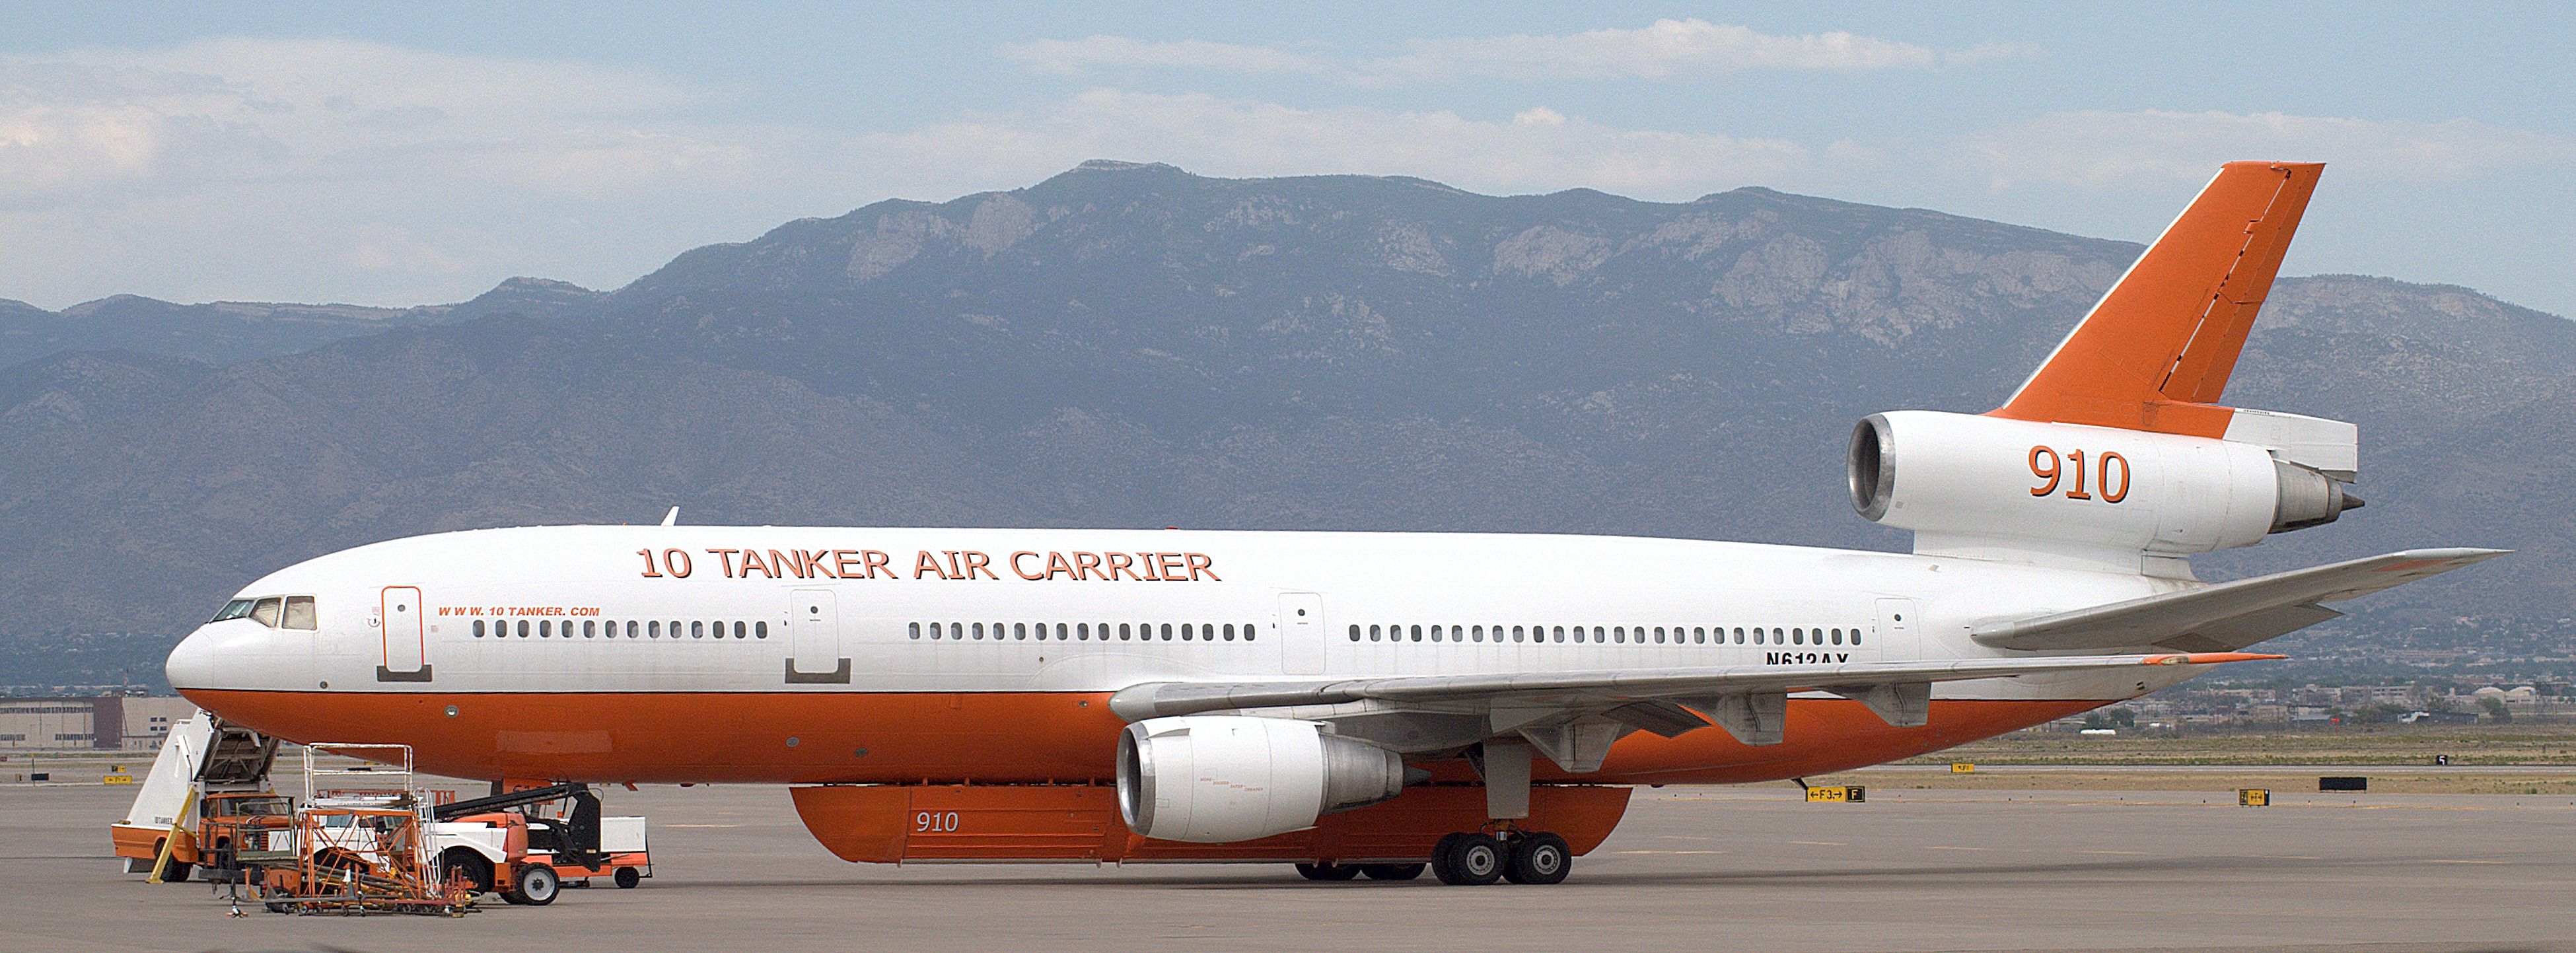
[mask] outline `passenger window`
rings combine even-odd
[[[478,638],[486,637],[486,623],[482,620],[475,620],[472,624],[472,636]]]
[[[263,625],[274,628],[279,624],[282,600],[276,597],[259,599],[250,612],[250,618]]]
[[[1851,644],[1856,645],[1861,644],[1862,635],[1861,630],[1855,628],[1850,631],[1850,636]]]
[[[1236,636],[1236,626],[1233,624],[1224,624],[1222,628],[1222,636],[1225,641],[1234,641]]]
[[[1666,631],[1664,627],[1653,627],[1653,639],[1656,644],[1666,644]]]
[[[1194,632],[1194,625],[1185,623],[1180,626],[1182,640],[1187,641],[1193,640]]]
[[[300,630],[314,630],[318,628],[316,616],[314,596],[293,596],[285,599],[282,628]]]
[[[1410,641],[1420,643],[1423,639],[1423,631],[1421,625],[1414,625],[1410,627]]]
[[[702,620],[692,620],[689,625],[691,638],[698,639],[704,639],[704,624]]]
[[[1704,644],[1707,642],[1705,629],[1701,627],[1693,627],[1693,640],[1694,644]]]
[[[1025,623],[1013,623],[1013,636],[1015,640],[1026,640],[1027,636],[1027,627]],[[1040,635],[1043,636],[1043,630]]]
[[[517,621],[516,626],[516,635],[520,638],[527,638],[530,634],[531,625],[528,620],[522,619]]]
[[[624,623],[625,633],[625,637],[629,639],[634,639],[638,637],[639,623],[633,620],[629,620]]]
[[[1842,630],[1838,628],[1830,629],[1830,638],[1831,644],[1838,645],[1843,644],[1843,634]]]
[[[657,620],[648,623],[648,638],[659,639],[661,636],[661,622]]]
[[[1255,640],[1257,632],[1257,626],[1254,624],[1245,624],[1242,628],[1243,639],[1248,642]]]
[[[1166,641],[1172,641],[1174,636],[1173,627],[1170,623],[1161,624],[1161,640]]]
[[[1091,635],[1090,626],[1088,623],[1075,624],[1075,632],[1076,640],[1089,641]]]
[[[1128,623],[1121,623],[1118,628],[1119,640],[1124,641],[1132,640],[1132,624]]]

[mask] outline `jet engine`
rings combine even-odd
[[[2349,492],[2355,446],[2351,424],[2261,411],[2240,411],[2242,429],[2266,442],[1924,411],[1875,414],[1855,426],[1847,461],[1853,505],[1865,519],[1918,533],[1916,551],[1985,556],[1995,550],[2098,552],[2175,556],[2253,545],[2269,534],[2326,524],[2363,502]]]
[[[1120,736],[1116,784],[1122,817],[1131,830],[1151,838],[1203,843],[1250,840],[1312,827],[1319,816],[1387,800],[1402,793],[1405,765],[1396,752],[1331,734],[1322,723],[1246,716],[1196,715],[1149,719],[1133,724]]]

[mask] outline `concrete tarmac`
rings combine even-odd
[[[1804,803],[1789,786],[1641,791],[1621,830],[1558,887],[1445,887],[1435,881],[1308,883],[1281,865],[849,865],[830,856],[801,829],[782,788],[724,787],[608,792],[608,812],[648,814],[658,874],[638,889],[569,890],[550,908],[498,904],[463,919],[294,917],[251,911],[235,920],[206,884],[147,885],[108,858],[106,825],[123,813],[131,788],[0,785],[0,949],[29,951],[602,949],[649,950],[1499,950],[2538,950],[2576,950],[2576,798],[2276,793],[2272,808],[2237,808],[2230,793],[1880,791],[1864,804]]]

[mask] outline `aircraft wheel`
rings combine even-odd
[[[1348,881],[1358,876],[1362,870],[1359,866],[1327,863],[1300,863],[1295,866],[1300,875],[1308,880],[1332,882]]]
[[[513,879],[514,892],[520,898],[513,902],[540,906],[552,903],[559,893],[561,885],[559,877],[552,867],[544,864],[528,864],[520,867]]]
[[[1515,884],[1560,884],[1570,874],[1571,860],[1570,848],[1561,836],[1544,832],[1533,832],[1520,837],[1511,846],[1504,876]]]
[[[1371,879],[1389,881],[1406,881],[1418,878],[1426,870],[1426,865],[1421,863],[1393,863],[1391,864],[1367,864],[1360,867],[1361,872]]]
[[[1432,864],[1432,871],[1443,883],[1453,885],[1483,885],[1493,883],[1500,879],[1508,862],[1508,850],[1502,842],[1493,836],[1481,833],[1468,833],[1442,838],[1448,849],[1436,855]]]

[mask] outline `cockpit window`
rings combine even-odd
[[[252,611],[254,604],[254,600],[246,599],[235,599],[227,603],[210,622],[220,622],[247,617]]]
[[[274,628],[278,625],[280,616],[282,599],[275,597],[259,599],[251,610],[250,618],[263,625]]]
[[[285,599],[282,623],[282,628],[293,630],[313,630],[318,629],[314,596],[292,596]]]

